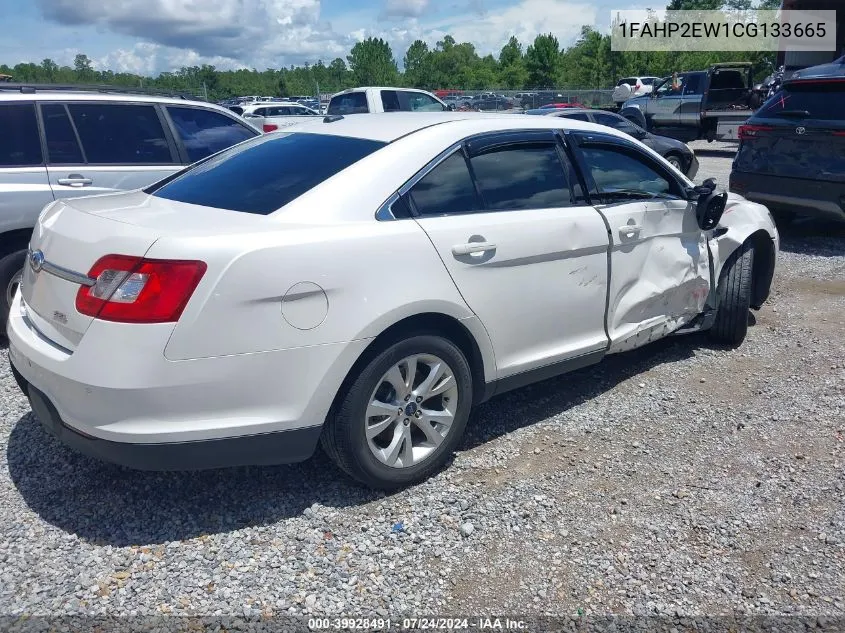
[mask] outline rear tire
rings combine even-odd
[[[5,337],[6,325],[11,305],[11,301],[15,291],[19,285],[26,257],[26,249],[11,252],[0,260],[0,294],[0,317],[2,325],[2,335]]]
[[[754,250],[752,242],[746,242],[732,254],[726,263],[721,275],[717,289],[719,304],[715,321],[709,332],[710,338],[715,341],[737,347],[742,343],[747,333],[752,294]]]
[[[426,479],[442,467],[457,447],[462,437],[470,412],[472,400],[472,378],[469,364],[460,349],[449,340],[436,335],[416,335],[389,345],[365,364],[347,384],[328,417],[321,438],[322,447],[331,459],[346,473],[369,487],[388,490],[403,487]],[[414,371],[410,383],[417,386],[415,392],[423,393],[425,378],[431,373],[425,368],[442,361],[453,380],[435,381],[430,389],[440,392],[430,400],[423,398],[418,408],[426,413],[418,420],[413,414],[398,413],[399,409],[415,403],[417,396],[399,393],[385,377],[398,367],[408,367],[407,359],[414,359]],[[451,408],[452,419],[447,431],[432,420],[427,430],[434,426],[441,438],[439,442],[431,442],[422,425],[427,423],[428,413],[440,413],[440,407],[448,414]],[[374,402],[391,404],[376,415],[372,415]],[[400,369],[398,377],[407,379],[408,372]],[[377,426],[383,428],[379,435],[372,435]],[[389,457],[388,453],[396,453],[401,458]],[[407,431],[407,440],[399,438]]]

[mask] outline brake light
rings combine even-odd
[[[738,130],[738,134],[739,140],[746,140],[755,138],[762,136],[761,132],[766,132],[774,130],[774,128],[769,126],[755,125],[741,125]]]
[[[640,83],[638,81],[635,87],[635,90],[640,90],[641,86],[642,87]]]
[[[845,130],[841,130],[843,131],[834,131],[831,133],[835,136],[841,136],[845,137]]]
[[[201,261],[147,259],[121,255],[106,255],[98,260],[87,275],[96,280],[93,286],[80,286],[76,299],[76,308],[82,314],[109,321],[132,323],[161,323],[177,321],[207,269],[207,265]]]
[[[264,125],[263,123],[263,132],[267,133],[278,130],[278,125],[265,123]]]

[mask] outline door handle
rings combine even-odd
[[[463,255],[467,255],[475,253],[480,253],[497,249],[496,245],[488,242],[471,242],[469,243],[456,245],[452,247],[453,254],[458,256]]]
[[[87,178],[79,174],[70,174],[65,178],[60,178],[57,180],[58,184],[66,186],[79,187],[88,186],[94,183],[91,178]]]
[[[621,237],[625,237],[629,238],[637,236],[641,231],[641,226],[634,224],[622,225],[619,229],[618,228]]]

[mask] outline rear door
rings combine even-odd
[[[734,164],[734,171],[774,176],[785,179],[800,179],[824,182],[845,183],[845,78],[837,79],[831,78],[787,83],[781,91],[766,102],[746,125],[741,128],[741,142]]]
[[[35,104],[31,102],[14,102],[0,103],[0,181],[0,232],[18,229],[31,229],[41,209],[53,199],[44,162]]]
[[[142,188],[176,171],[181,166],[173,144],[165,132],[165,125],[156,107],[151,104],[97,101],[93,102],[41,102],[40,107],[44,126],[48,158],[47,171],[55,198],[66,198]]]
[[[585,201],[582,187],[551,130],[486,134],[456,148],[408,189],[406,197],[417,220],[432,241],[466,302],[485,326],[494,346],[499,378],[592,353],[604,353],[608,343],[603,323],[606,303],[608,235],[600,214]]]
[[[685,199],[682,184],[665,166],[632,143],[603,134],[571,133],[577,143],[579,160],[593,190],[597,191],[602,203],[596,207],[608,222],[611,240],[611,271],[607,319],[607,327],[611,342],[610,351],[616,352],[638,347],[677,329],[701,313],[710,288],[710,276],[706,237],[697,225],[694,203]]]

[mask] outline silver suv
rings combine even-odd
[[[32,230],[43,207],[55,199],[106,193],[145,187],[208,155],[260,134],[258,130],[224,108],[211,104],[178,98],[91,89],[0,83],[0,248],[0,323],[5,324],[10,303],[18,284]]]

